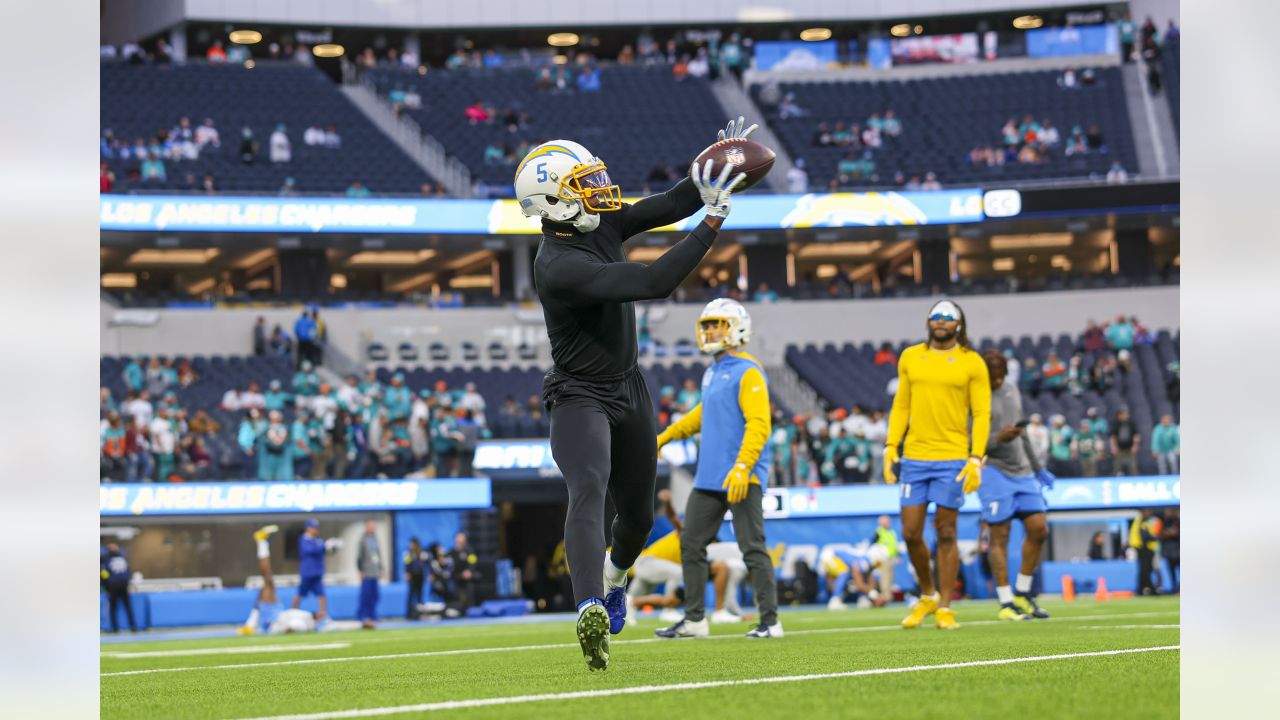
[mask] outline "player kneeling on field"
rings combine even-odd
[[[990,525],[991,541],[988,557],[1001,606],[996,617],[1001,620],[1017,621],[1034,618],[1049,618],[1048,613],[1038,607],[1031,594],[1032,579],[1048,534],[1043,487],[1052,487],[1054,476],[1039,466],[1025,432],[1027,421],[1023,419],[1020,392],[1014,384],[1005,382],[1007,366],[1005,357],[996,350],[988,350],[982,355],[988,369],[991,388],[991,433],[987,448],[987,463],[982,472],[982,482],[978,492],[983,520]],[[1025,533],[1021,556],[1021,567],[1013,589],[1009,587],[1007,553],[1011,522],[1014,516],[1023,522]]]
[[[822,573],[825,577],[829,595],[828,608],[832,610],[846,609],[845,596],[849,594],[848,589],[852,583],[854,599],[858,607],[881,607],[888,602],[888,597],[876,590],[876,575],[892,571],[888,550],[883,545],[873,545],[865,554],[859,554],[840,549],[825,549],[819,563]]]

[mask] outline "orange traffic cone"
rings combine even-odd
[[[1097,588],[1095,598],[1097,602],[1105,602],[1109,600],[1109,591],[1108,593],[1105,577],[1099,577],[1097,583]]]
[[[1062,598],[1064,602],[1073,602],[1076,596],[1073,577],[1069,575],[1064,575],[1061,580],[1062,584]]]

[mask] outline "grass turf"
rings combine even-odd
[[[956,603],[961,630],[940,633],[929,623],[915,631],[895,627],[907,610],[901,605],[875,610],[785,612],[781,617],[788,636],[778,641],[741,638],[749,625],[712,625],[713,640],[652,641],[658,621],[646,618],[614,638],[609,671],[589,674],[577,645],[573,623],[417,628],[280,636],[102,645],[101,710],[102,718],[252,718],[506,697],[843,672],[1178,645],[1179,602],[1175,597],[1109,602],[1041,603],[1054,617],[1046,621],[996,623],[994,602]],[[542,717],[558,712],[678,713],[682,720],[742,716],[842,717],[878,714],[883,717],[989,717],[996,713],[1035,717],[1177,717],[1179,651],[1162,651],[775,683],[761,683],[401,713],[393,717],[497,718]],[[116,657],[118,653],[280,646],[296,646],[296,650],[156,657]],[[112,673],[179,668],[191,670],[118,675]],[[308,650],[308,646],[349,642],[347,647]]]

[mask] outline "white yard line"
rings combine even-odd
[[[546,650],[551,649],[578,648],[578,643],[553,643],[547,644],[429,651],[362,656],[355,656],[218,665],[159,668],[101,673],[99,677],[113,677],[177,672],[202,671],[295,665],[367,661],[444,656]],[[892,631],[902,631],[898,624],[888,625],[790,631],[786,634],[790,636],[800,635]],[[1177,615],[1178,611],[1083,615],[1060,618],[1048,622],[1067,622],[1173,615]],[[650,638],[642,639],[613,641],[612,645],[626,645],[662,642],[681,642]],[[975,626],[1009,624],[1002,621],[989,620],[985,621],[967,621],[961,624]],[[740,634],[711,636],[708,640],[720,640],[742,638]],[[1040,625],[1042,621],[1030,621]]]
[[[263,717],[251,720],[330,720],[342,718],[358,718],[399,714],[413,712],[424,712],[522,704],[548,701],[584,699],[724,687],[787,683],[981,667],[1180,650],[1180,645],[1164,646],[1011,658],[889,668],[878,668],[832,673],[764,677],[734,680],[711,681],[642,686],[612,689],[460,700],[397,706]]]
[[[1180,624],[1129,624],[1127,625],[1103,625],[1085,626],[1077,629],[1088,630],[1101,630],[1124,629],[1180,629]]]
[[[244,654],[282,652],[304,652],[318,650],[341,649],[349,648],[352,643],[339,643],[309,644],[298,643],[286,645],[246,645],[199,649],[131,652],[101,652],[102,657],[122,659],[189,656],[215,655],[224,654]]]

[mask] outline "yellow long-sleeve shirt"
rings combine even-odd
[[[898,366],[899,382],[890,417],[887,444],[896,448],[906,437],[902,456],[909,459],[930,461],[953,460],[985,455],[990,426],[991,394],[988,370],[979,353],[957,346],[947,351],[933,350],[924,343],[907,348],[901,355]]]
[[[743,435],[734,464],[741,464],[753,469],[759,460],[771,433],[771,415],[767,385],[763,373],[756,367],[750,367],[742,373],[738,387],[737,400],[744,420]],[[686,439],[701,432],[703,403],[699,403],[677,422],[668,427],[662,434],[663,442]],[[758,361],[746,353],[734,353],[739,357],[758,365]],[[753,484],[759,484],[761,480],[753,473],[750,480]]]
[[[679,564],[681,560],[680,538],[678,532],[673,530],[655,541],[641,552],[640,556],[647,556]]]

